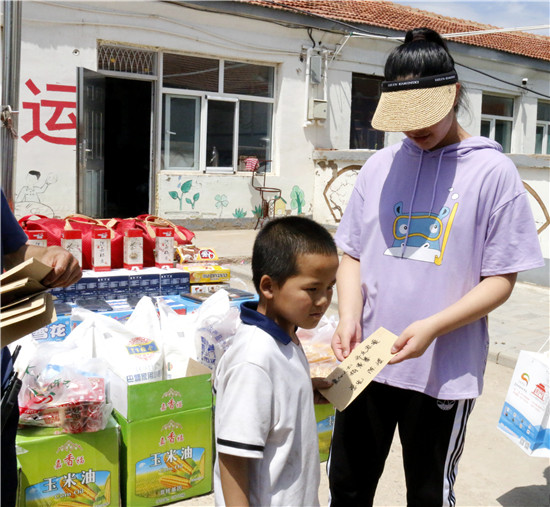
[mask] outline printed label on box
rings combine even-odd
[[[118,427],[112,418],[105,429],[98,432],[84,433],[77,435],[55,434],[53,428],[31,428],[20,430],[17,436],[18,458],[22,467],[19,505],[30,507],[52,506],[57,507],[81,506],[105,507],[119,504],[118,443]]]
[[[135,494],[142,497],[155,498],[170,496],[172,502],[178,498],[184,498],[185,494],[177,495],[189,489],[205,479],[205,449],[201,447],[194,448],[189,445],[184,445],[185,438],[182,425],[170,419],[167,424],[162,426],[158,443],[159,452],[154,453],[147,457],[136,462],[135,467],[136,480],[135,487]],[[182,443],[181,447],[176,445]]]

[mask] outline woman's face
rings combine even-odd
[[[458,126],[455,113],[452,108],[447,116],[434,125],[426,128],[404,132],[404,134],[420,148],[429,151],[438,149],[460,141],[458,133]]]
[[[420,148],[428,151],[435,150],[453,144],[457,143],[463,139],[462,134],[462,130],[457,121],[455,110],[454,110],[457,102],[460,89],[460,84],[457,83],[457,93],[454,106],[444,118],[432,126],[416,130],[404,132],[404,134]]]

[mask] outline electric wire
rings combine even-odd
[[[460,63],[455,60],[455,64],[477,73],[481,74],[493,79],[501,82],[507,84],[543,97],[549,99],[550,99],[550,95],[544,94],[540,92],[531,89],[524,86],[518,85],[499,78],[489,74],[485,72]]]
[[[351,24],[289,5],[283,4],[274,0],[263,0],[271,4],[307,15],[319,18],[353,30],[348,34],[352,37],[362,37],[402,41],[405,36],[387,36],[373,33]],[[201,32],[214,38],[253,50],[258,53],[294,55],[298,53],[292,51],[278,50],[274,48],[243,43],[201,29]],[[93,8],[65,3],[60,5],[45,1],[44,4],[53,5],[67,9],[92,12],[98,12],[150,19],[149,15],[145,14],[125,12],[121,11],[115,12],[113,10]],[[550,95],[545,94],[497,77],[483,71],[456,62],[458,65],[500,82],[549,99]],[[197,41],[194,37],[185,36],[179,33],[142,26],[123,25],[110,22],[111,27],[131,29],[135,28],[172,35],[180,38]],[[509,29],[495,29],[488,31],[468,32],[449,34],[441,34],[443,38],[453,38],[463,36],[469,36],[486,33],[523,30],[519,28],[511,28]],[[177,20],[156,15],[155,19],[168,22],[191,29],[197,30],[197,26],[192,26]],[[84,22],[60,21],[48,21],[54,24],[80,25]],[[26,18],[25,21],[39,23],[43,23],[47,21]],[[212,45],[227,47],[226,44],[218,44],[212,41],[207,42]],[[310,31],[312,27],[308,27],[308,34],[314,45],[315,43]],[[105,23],[86,23],[91,25],[106,26]],[[325,29],[317,28],[321,31],[328,31]],[[238,14],[233,14],[239,17],[245,17]],[[188,8],[193,8],[188,5],[183,5]],[[178,2],[165,2],[170,3],[178,4]]]

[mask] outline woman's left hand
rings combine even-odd
[[[412,323],[404,330],[395,342],[392,348],[392,354],[395,354],[389,362],[389,364],[395,364],[408,359],[419,357],[422,355],[437,336],[434,326],[430,324],[429,319],[424,319]]]

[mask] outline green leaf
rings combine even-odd
[[[175,191],[170,191],[169,194],[171,198],[175,200],[179,198],[178,193]]]
[[[188,180],[182,184],[180,188],[183,193],[188,193],[191,188],[192,184],[192,180]]]
[[[194,193],[193,200],[193,201],[197,201],[200,197],[200,193],[196,193],[195,195]]]
[[[194,204],[192,200],[188,198],[186,198],[186,202],[191,205],[192,205]]]

